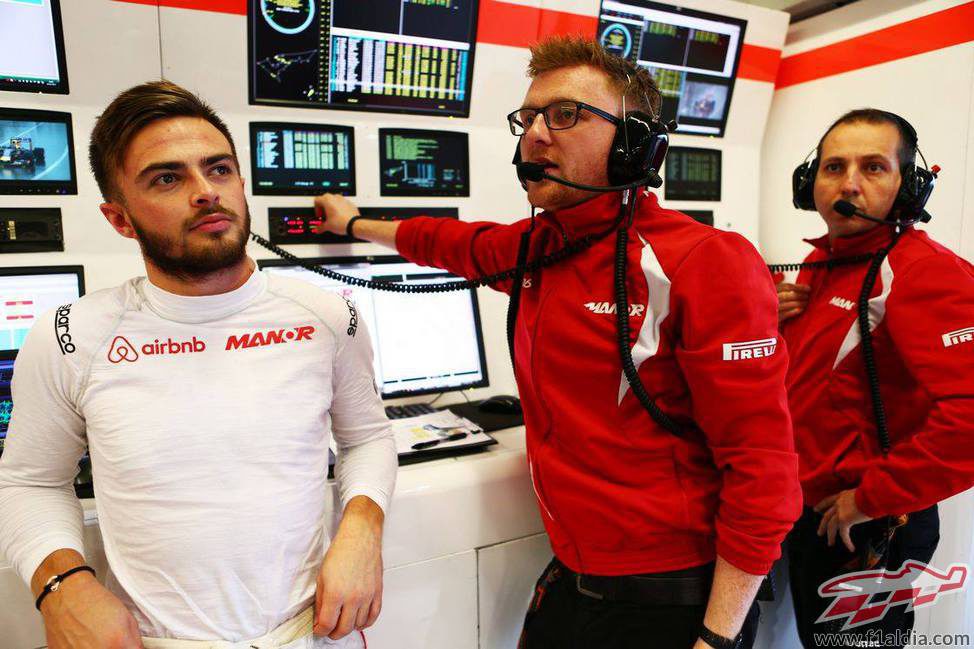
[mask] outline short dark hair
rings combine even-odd
[[[196,117],[207,121],[225,136],[229,143],[235,161],[237,154],[233,140],[228,128],[211,107],[195,94],[178,85],[166,80],[145,83],[131,88],[119,94],[98,118],[91,135],[89,147],[89,163],[103,197],[107,200],[120,198],[115,175],[122,163],[127,147],[139,132],[156,121],[178,117]]]
[[[586,65],[599,69],[609,77],[612,84],[620,93],[625,92],[628,106],[650,112],[654,116],[659,117],[662,98],[659,90],[651,74],[645,69],[607,51],[595,40],[577,35],[561,35],[547,38],[531,47],[531,57],[528,68],[528,76],[532,78],[549,71],[567,67]]]
[[[816,149],[816,159],[821,159],[822,146],[826,137],[839,125],[853,123],[884,124],[890,124],[897,128],[899,135],[899,145],[897,151],[898,162],[901,170],[915,165],[917,152],[918,138],[915,129],[903,118],[891,112],[874,108],[860,108],[848,112],[836,119],[821,138]]]

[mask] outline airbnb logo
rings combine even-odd
[[[108,352],[108,360],[115,364],[119,363],[123,361],[134,362],[139,358],[139,354],[133,345],[123,336],[116,336],[112,343]]]

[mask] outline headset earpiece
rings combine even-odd
[[[636,182],[648,177],[647,185],[657,188],[662,184],[659,174],[668,149],[668,128],[648,114],[641,111],[629,111],[619,125],[608,156],[608,176],[610,184],[619,185]]]
[[[792,175],[793,205],[799,209],[814,211],[816,208],[814,202],[814,184],[818,168],[818,158],[816,157],[810,161],[806,160],[795,169]]]
[[[512,164],[515,165],[517,177],[520,184],[525,191],[527,191],[527,180],[518,166],[522,161],[522,157],[520,151],[520,144],[521,140],[519,136],[516,144]]]

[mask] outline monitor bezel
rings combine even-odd
[[[302,128],[306,130],[316,130],[323,131],[328,130],[343,131],[348,133],[350,146],[350,160],[351,186],[340,192],[343,196],[355,196],[357,191],[356,156],[355,127],[347,125],[298,122],[266,121],[249,122],[250,127],[249,136],[251,171],[251,181],[252,195],[259,196],[317,196],[327,191],[321,188],[303,188],[299,187],[268,189],[258,187],[257,182],[258,173],[256,135],[261,129],[272,130]]]
[[[10,80],[4,80],[0,76],[0,91],[66,95],[70,93],[70,88],[64,43],[63,26],[59,0],[49,0],[51,8],[52,26],[54,33],[56,54],[59,74],[59,82],[55,85],[44,86],[40,88],[35,84],[31,84]]]
[[[6,277],[36,275],[75,274],[78,280],[79,298],[85,295],[85,288],[84,265],[65,265],[63,266],[12,266],[0,267],[0,277]],[[4,350],[0,349],[0,360],[12,360],[16,359],[19,350]]]
[[[687,16],[734,24],[740,27],[740,36],[737,50],[735,55],[732,73],[729,79],[726,106],[723,116],[720,122],[718,133],[706,133],[683,130],[677,129],[676,134],[684,136],[723,138],[726,132],[726,128],[733,102],[733,95],[739,71],[740,58],[745,44],[745,35],[748,22],[746,19],[656,2],[652,0],[610,0],[622,4],[629,4],[667,13]],[[599,12],[596,18],[596,40],[599,36],[599,24],[603,11],[603,5],[606,0],[599,0]],[[677,121],[679,126],[679,115],[676,115]]]
[[[77,175],[73,134],[72,114],[67,112],[0,107],[0,120],[23,121],[34,121],[65,124],[67,131],[67,139],[71,180],[40,181],[34,180],[29,181],[7,180],[0,179],[0,195],[77,195]]]
[[[469,54],[467,98],[461,111],[399,107],[375,106],[368,104],[351,105],[326,103],[318,104],[276,99],[260,99],[256,97],[254,51],[254,10],[256,0],[247,0],[248,101],[249,105],[256,105],[299,108],[314,110],[336,110],[401,114],[462,118],[469,118],[473,99],[473,81],[479,18],[480,0],[471,0],[473,16]]]
[[[479,306],[479,301],[476,288],[467,289],[471,297],[479,358],[482,370],[482,376],[480,380],[472,383],[442,388],[400,391],[386,394],[382,393],[382,386],[378,386],[380,397],[384,400],[399,398],[460,391],[477,388],[490,387],[481,316]],[[336,265],[360,263],[379,264],[404,263],[416,263],[398,255],[354,255],[346,256],[303,258],[299,261],[315,265]],[[256,261],[260,270],[272,267],[288,267],[301,265],[287,259],[260,259]]]
[[[470,160],[470,142],[469,133],[463,131],[386,127],[378,128],[379,152],[379,178],[380,196],[388,197],[471,197]],[[406,189],[388,190],[382,181],[383,165],[386,159],[386,135],[418,135],[435,138],[440,136],[453,137],[462,141],[466,149],[463,162],[463,170],[465,181],[463,190],[440,190]]]

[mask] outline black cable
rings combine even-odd
[[[626,283],[628,257],[627,253],[628,239],[628,228],[635,210],[636,198],[634,191],[629,204],[626,224],[618,230],[617,235],[614,279],[615,287],[615,298],[617,326],[617,338],[623,371],[634,395],[656,423],[678,437],[685,438],[685,433],[677,423],[659,408],[644,386],[634,365],[629,344],[630,331],[629,322],[629,306]]]
[[[537,259],[528,262],[521,268],[515,267],[490,275],[470,280],[431,284],[411,284],[383,281],[368,280],[342,274],[309,262],[296,256],[255,233],[251,232],[250,236],[252,240],[281,258],[312,272],[337,281],[358,287],[402,293],[437,293],[472,289],[511,279],[519,272],[531,272],[557,263],[588,248],[611,231],[614,227],[593,235],[586,235],[569,243],[562,248]]]
[[[512,370],[516,375],[516,370],[514,354],[514,333],[524,275],[524,268],[529,250],[531,236],[535,226],[535,211],[532,206],[531,223],[529,228],[521,234],[516,259],[516,267],[517,271],[513,279],[506,319],[506,329]]]
[[[858,300],[858,325],[860,333],[862,354],[874,415],[881,451],[884,457],[888,454],[891,445],[889,436],[887,416],[880,390],[880,380],[875,359],[875,354],[872,344],[872,334],[869,327],[869,299],[883,262],[898,241],[902,231],[896,230],[893,235],[890,245],[877,251],[866,274]]]
[[[825,268],[829,270],[836,267],[868,262],[874,258],[875,253],[866,253],[842,258],[796,263],[768,264],[767,267],[771,273],[795,271],[812,268]]]

